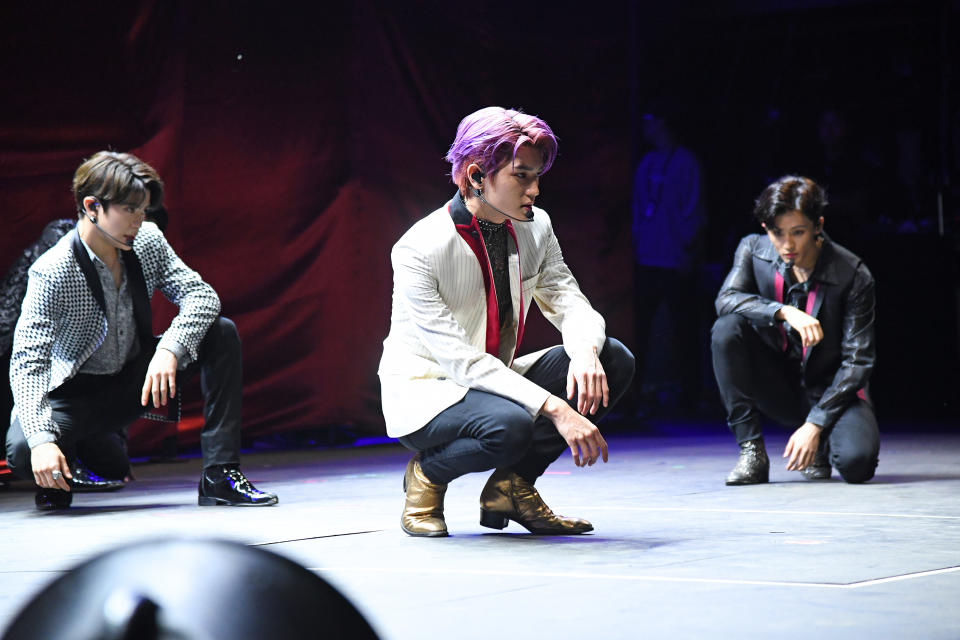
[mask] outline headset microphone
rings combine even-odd
[[[521,222],[528,222],[533,220],[534,216],[534,212],[531,210],[525,213],[525,218],[517,217],[509,214],[495,206],[485,199],[481,189],[478,187],[474,187],[474,194],[485,204],[499,213],[510,219]],[[477,171],[471,176],[477,183],[481,182],[484,175],[482,172]]]
[[[100,227],[97,218],[89,214],[88,219],[100,233],[117,243],[122,244],[128,247],[133,247],[133,241],[120,240]],[[94,202],[93,207],[95,209],[99,208],[99,203]]]

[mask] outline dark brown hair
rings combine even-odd
[[[150,194],[150,211],[155,210],[162,206],[163,192],[163,183],[155,169],[132,154],[109,151],[100,151],[82,163],[75,172],[72,187],[78,209],[78,215],[83,216],[83,199],[89,196],[97,197],[102,207],[106,208],[112,203],[130,204],[140,206]]]

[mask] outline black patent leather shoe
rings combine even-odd
[[[38,510],[47,511],[65,509],[71,506],[73,493],[57,489],[39,488],[35,495],[35,503]]]
[[[726,485],[744,485],[764,483],[769,482],[769,459],[765,450],[763,438],[758,438],[740,444],[740,456],[737,463],[726,479]]]
[[[224,505],[229,506],[267,506],[277,504],[278,499],[275,494],[264,492],[255,488],[243,474],[237,466],[215,466],[204,469],[198,488],[199,493],[198,504],[202,506]]]
[[[67,481],[73,492],[106,492],[115,491],[123,488],[126,485],[122,479],[110,479],[104,478],[87,469],[79,460],[70,465],[70,470],[73,477]]]

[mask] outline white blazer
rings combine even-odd
[[[543,209],[534,208],[535,217],[531,222],[511,224],[517,242],[508,241],[508,255],[513,314],[513,333],[501,341],[498,358],[486,352],[487,320],[487,294],[480,260],[457,228],[466,229],[474,220],[457,195],[449,203],[415,223],[394,246],[391,253],[394,277],[390,334],[386,338],[378,372],[381,384],[383,410],[389,437],[400,437],[418,430],[445,409],[460,401],[471,388],[510,398],[535,416],[550,393],[522,376],[548,349],[515,358],[518,331],[534,299],[546,318],[561,331],[565,350],[569,354],[595,346],[599,352],[606,338],[604,319],[592,308],[563,259],[549,216]]]

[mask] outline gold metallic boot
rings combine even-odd
[[[513,520],[535,534],[559,535],[566,534],[579,534],[592,531],[594,527],[586,520],[556,515],[543,501],[538,492],[529,482],[515,473],[504,469],[496,469],[488,480],[480,496],[481,512],[480,525],[501,530],[505,528],[509,520]]]
[[[402,529],[411,536],[434,537],[448,536],[448,532],[443,516],[443,503],[447,485],[430,482],[423,472],[417,454],[411,458],[406,468],[403,485],[406,496],[405,506],[401,519]]]

